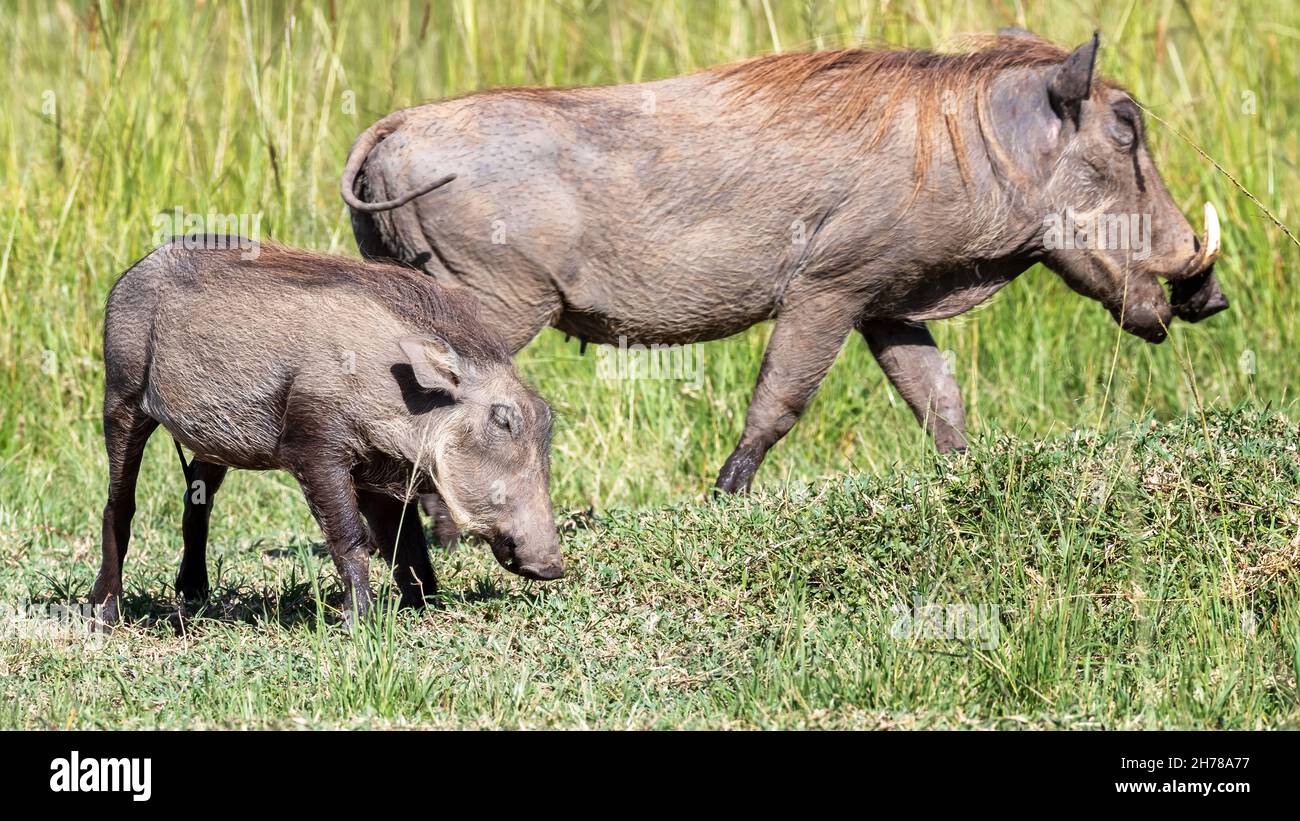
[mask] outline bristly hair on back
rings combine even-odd
[[[229,245],[232,250],[212,252],[230,254],[232,267],[243,269],[255,276],[274,275],[292,277],[293,284],[308,288],[344,289],[370,300],[387,309],[396,317],[416,328],[443,335],[462,358],[485,364],[510,363],[510,355],[500,337],[481,321],[478,299],[465,291],[443,287],[430,275],[394,262],[366,261],[291,248],[263,241],[257,243],[257,256],[245,258],[238,245]]]
[[[961,42],[968,50],[949,54],[919,50],[876,50],[854,49],[769,55],[710,70],[719,81],[726,81],[726,91],[737,104],[765,106],[767,123],[787,118],[810,119],[829,130],[862,132],[864,150],[876,149],[894,124],[902,103],[912,99],[916,114],[914,176],[918,192],[933,158],[938,124],[941,119],[952,144],[963,180],[970,185],[970,173],[958,118],[960,103],[972,95],[977,126],[995,164],[1005,175],[1016,175],[1016,169],[996,143],[988,119],[988,94],[992,81],[1004,70],[1060,64],[1070,52],[1037,36],[989,35],[964,38]]]

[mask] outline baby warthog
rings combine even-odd
[[[188,250],[175,240],[156,249],[121,276],[108,298],[104,346],[106,373],[104,429],[109,465],[108,501],[104,512],[102,565],[91,595],[109,624],[117,621],[138,469],[146,442],[159,423],[197,458],[186,471],[185,554],[176,586],[189,598],[207,594],[205,552],[208,510],[227,468],[287,470],[298,480],[344,582],[344,621],[350,625],[370,607],[369,554],[374,547],[392,564],[404,605],[418,605],[436,585],[413,496],[436,492],[457,527],[490,540],[495,556],[507,569],[529,578],[549,581],[564,574],[549,496],[550,407],[518,378],[504,345],[478,321],[474,299],[445,291],[430,277],[404,269],[263,245],[254,261],[230,250]]]

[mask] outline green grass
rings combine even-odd
[[[168,581],[177,546],[172,505],[149,505],[139,531],[145,547],[131,574],[127,616],[137,624],[108,638],[5,641],[0,724],[23,726],[256,727],[330,726],[621,727],[1253,727],[1296,724],[1300,628],[1295,502],[1300,490],[1297,426],[1281,417],[1241,411],[1190,422],[1142,424],[1117,434],[1035,443],[998,436],[964,456],[936,458],[906,473],[841,478],[723,502],[565,518],[573,574],[563,584],[537,585],[503,575],[485,550],[461,550],[435,560],[443,585],[438,607],[421,613],[389,611],[351,638],[324,623],[326,608],[340,599],[326,557],[307,543],[239,536],[222,539],[223,564],[209,608],[179,625]],[[15,568],[36,599],[61,597],[60,586],[41,577],[48,568],[82,566],[92,548],[84,538],[47,547],[33,539]],[[961,634],[902,630],[903,614],[929,604],[981,607],[988,620]]]
[[[705,346],[703,383],[599,380],[594,356],[549,330],[519,357],[522,368],[556,408],[553,496],[563,513],[570,578],[538,586],[504,574],[481,547],[436,557],[443,599],[431,612],[389,614],[355,638],[330,625],[334,577],[297,488],[280,474],[233,474],[215,506],[211,560],[218,595],[178,633],[169,583],[179,559],[180,481],[170,443],[158,435],[147,452],[126,582],[135,626],[103,642],[0,637],[0,726],[1084,726],[1291,726],[1300,725],[1296,425],[1300,298],[1293,282],[1300,252],[1247,198],[1169,128],[1150,122],[1153,153],[1177,202],[1192,216],[1211,198],[1223,214],[1224,256],[1217,269],[1233,309],[1156,347],[1120,334],[1103,310],[1040,269],[1026,274],[980,311],[934,326],[962,384],[976,445],[969,456],[938,460],[858,339],[852,339],[802,421],[761,469],[758,495],[709,506],[701,498],[737,437],[768,329]],[[160,212],[260,213],[262,236],[322,251],[356,254],[336,178],[353,137],[395,107],[494,85],[608,83],[660,77],[770,50],[875,42],[931,47],[962,33],[1018,24],[1070,45],[1102,29],[1104,67],[1166,122],[1195,140],[1286,225],[1297,226],[1300,7],[1210,2],[1053,3],[706,0],[508,0],[411,3],[380,12],[370,2],[75,4],[6,1],[0,19],[0,58],[8,75],[0,106],[0,526],[0,603],[84,596],[96,570],[105,467],[99,433],[101,309],[112,278],[152,246]],[[997,644],[895,635],[892,607],[915,600],[997,607]]]

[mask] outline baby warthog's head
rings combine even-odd
[[[1141,108],[1126,91],[1093,76],[1099,39],[1095,37],[1072,52],[1064,62],[1035,72],[1028,81],[1038,85],[1037,104],[1021,107],[1014,116],[1021,126],[1036,125],[1043,213],[1042,260],[1074,290],[1101,302],[1124,329],[1152,343],[1164,340],[1173,315],[1194,323],[1228,307],[1212,271],[1219,252],[1219,224],[1213,204],[1204,204],[1204,232],[1199,237],[1170,196],[1149,153]],[[1170,283],[1172,300],[1165,292],[1161,279]]]
[[[419,454],[419,466],[428,472],[455,525],[462,531],[487,539],[497,560],[508,570],[531,579],[552,581],[565,575],[549,493],[549,453],[552,417],[547,403],[521,382],[508,360],[501,362],[473,362],[462,358],[444,338],[434,335],[404,337],[399,343],[420,389],[436,400],[428,414],[415,414],[410,431],[409,453]]]

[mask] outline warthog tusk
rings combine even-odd
[[[1207,201],[1204,207],[1204,218],[1205,232],[1202,247],[1202,264],[1199,269],[1203,270],[1211,265],[1216,261],[1220,251],[1220,231],[1217,211],[1212,203]]]

